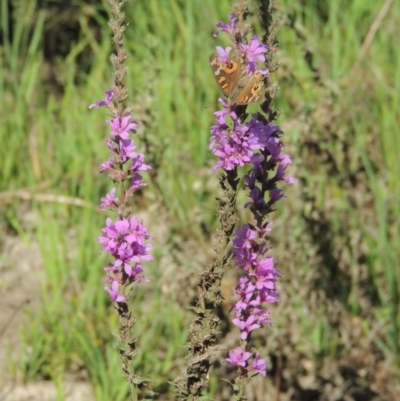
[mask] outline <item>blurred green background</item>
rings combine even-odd
[[[351,400],[395,400],[399,376],[399,317],[400,119],[400,5],[399,1],[281,0],[276,5],[276,24],[280,47],[276,55],[281,67],[273,76],[280,88],[275,104],[283,111],[278,121],[284,132],[285,152],[294,158],[288,174],[297,177],[297,185],[285,188],[286,197],[273,215],[272,253],[282,274],[280,285],[281,303],[270,308],[274,327],[264,329],[254,341],[268,361],[269,378],[256,380],[249,390],[249,400],[263,400],[280,392],[282,400],[318,400],[336,393]],[[111,182],[98,173],[98,165],[108,157],[106,110],[88,110],[88,105],[101,98],[111,86],[109,4],[95,1],[3,0],[1,4],[0,113],[0,273],[1,309],[0,332],[4,357],[0,359],[0,387],[11,379],[24,383],[53,381],[59,400],[68,399],[64,383],[89,383],[94,400],[128,400],[128,387],[122,377],[116,344],[116,315],[103,289],[103,267],[109,262],[96,241],[106,216],[96,210],[100,199],[111,187]],[[232,3],[224,0],[128,0],[124,8],[129,22],[124,41],[129,53],[127,82],[135,119],[142,122],[136,141],[154,170],[144,176],[149,185],[136,197],[136,214],[143,218],[154,238],[154,261],[146,266],[150,283],[137,286],[134,302],[139,353],[134,362],[136,370],[152,378],[154,388],[166,399],[173,399],[168,381],[173,381],[185,366],[183,347],[192,316],[186,308],[195,301],[197,274],[214,259],[211,244],[216,227],[215,198],[221,194],[208,145],[209,131],[219,95],[207,61],[216,45],[228,46],[227,36],[212,37],[217,21],[227,22]],[[212,372],[209,395],[217,400],[229,400],[229,386],[220,378],[232,378],[235,372],[222,362],[228,349],[238,344],[238,332],[229,321],[230,294],[237,273],[233,270],[222,282],[226,303],[220,313],[222,355]],[[249,21],[260,34],[257,0],[250,0]],[[245,194],[239,195],[238,214],[245,220]]]

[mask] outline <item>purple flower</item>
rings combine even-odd
[[[120,271],[119,271],[118,267],[113,264],[115,263],[109,263],[107,267],[103,269],[106,274],[106,278],[107,277],[105,281],[106,284],[109,284],[116,280],[119,282],[122,280],[122,276]]]
[[[259,353],[257,352],[254,357],[254,359],[252,363],[248,368],[248,371],[255,371],[265,377],[266,375],[266,361],[262,359],[259,358]]]
[[[260,297],[260,303],[274,303],[278,302],[278,292],[276,289],[272,290],[266,289],[265,287],[260,289],[258,293]]]
[[[251,191],[254,187],[255,188],[256,183],[256,179],[255,177],[248,174],[247,173],[244,177],[245,183],[246,183],[243,187],[243,189],[249,188]]]
[[[268,46],[260,42],[257,36],[253,36],[250,41],[250,44],[239,44],[238,47],[241,51],[245,57],[248,62],[246,68],[248,72],[255,72],[257,67],[257,61],[265,62],[265,57],[264,53],[268,50]],[[268,71],[262,71],[264,74]]]
[[[254,314],[251,315],[246,318],[244,318],[241,314],[241,310],[240,313],[236,318],[235,318],[231,321],[239,328],[241,332],[241,336],[240,336],[242,340],[246,340],[249,334],[256,329],[260,328],[261,326],[258,321],[258,320]]]
[[[139,188],[148,185],[142,182],[142,177],[139,173],[135,173],[132,175],[131,182],[129,192],[130,196],[132,192],[133,192]]]
[[[133,140],[128,139],[124,140],[122,138],[119,142],[119,152],[121,159],[122,163],[124,164],[128,161],[133,158],[137,155],[134,151],[136,147]]]
[[[261,327],[265,325],[265,323],[270,323],[270,315],[269,311],[262,309],[258,308],[254,308],[252,311],[252,315],[259,326]]]
[[[217,23],[216,26],[221,29],[219,30],[222,32],[227,32],[227,33],[232,35],[235,33],[236,25],[239,21],[237,17],[232,13],[229,17],[230,23],[228,24],[226,24],[222,22]],[[217,31],[212,35],[215,37],[217,37],[219,33],[219,31]]]
[[[235,237],[233,241],[233,245],[237,250],[242,249],[251,249],[252,247],[252,242],[256,237],[256,231],[252,229],[251,229],[249,224],[245,224],[243,227],[239,228],[235,231]]]
[[[279,157],[282,149],[282,145],[278,138],[274,137],[270,137],[267,141],[265,147],[270,153],[271,155],[272,160],[276,161],[274,162],[279,162]]]
[[[233,128],[231,129],[224,124],[215,124],[211,129],[212,136],[211,139],[210,146],[212,153],[220,159],[213,167],[214,170],[218,168],[222,167],[226,170],[231,170],[237,166],[242,166],[250,163],[254,155],[253,151],[260,148],[259,138],[251,132],[246,124],[242,126],[239,120],[234,120]]]
[[[237,146],[233,146],[229,143],[225,143],[212,152],[216,156],[221,159],[215,164],[214,169],[222,167],[226,170],[233,170],[237,166],[242,166],[250,161],[250,157],[248,155],[244,154],[239,151]]]
[[[141,264],[137,263],[133,269],[132,270],[130,279],[137,282],[146,281],[144,282],[149,282],[149,280],[148,278],[144,276],[140,276],[140,275],[143,271],[143,268]]]
[[[229,358],[226,359],[226,361],[237,367],[245,367],[246,365],[246,361],[251,357],[251,353],[249,352],[244,351],[241,347],[239,347],[234,350],[230,350],[229,353]]]
[[[132,162],[132,164],[129,170],[131,172],[144,171],[149,170],[152,168],[150,166],[144,163],[144,155],[140,153],[136,153],[131,156]]]
[[[252,206],[258,209],[263,208],[266,204],[261,189],[255,186],[251,191],[249,195],[251,199],[251,201],[246,203],[243,207],[247,207]]]
[[[286,177],[284,177],[283,180],[284,181],[289,184],[293,184],[296,183],[296,179],[294,177],[290,176]]]
[[[213,113],[216,118],[216,123],[212,126],[210,131],[212,135],[211,136],[209,148],[212,149],[216,148],[218,143],[222,143],[228,141],[228,138],[230,130],[229,126],[226,120],[229,115],[234,122],[237,120],[237,115],[234,109],[231,109],[228,105],[227,101],[223,98],[219,98],[220,103],[223,105],[223,109]]]
[[[102,173],[106,171],[109,171],[114,169],[114,165],[112,160],[110,159],[102,163],[101,164],[99,168],[100,173]]]
[[[217,124],[223,125],[227,125],[226,119],[228,115],[230,116],[233,121],[237,121],[237,115],[235,109],[229,107],[229,106],[226,100],[222,98],[219,98],[219,102],[223,105],[223,109],[213,113],[216,117]]]
[[[267,251],[263,244],[258,244],[260,235],[262,239],[266,231],[270,231],[268,225],[263,229],[254,228],[247,224],[240,228],[235,231],[235,237],[233,240],[233,248],[232,253],[237,261],[236,266],[241,267],[245,270],[248,271],[258,265],[258,259]]]
[[[119,271],[124,271],[128,277],[129,276],[130,276],[132,272],[133,268],[131,264],[129,262],[135,263],[134,262],[136,261],[132,260],[136,258],[133,255],[133,250],[130,248],[125,244],[119,248],[119,259],[116,259],[114,263],[114,268],[119,269]]]
[[[269,192],[270,197],[270,201],[274,203],[275,202],[284,197],[286,197],[281,189],[271,189]]]
[[[284,179],[285,174],[285,169],[286,169],[284,165],[280,164],[279,164],[276,171],[275,178],[274,176],[274,181],[279,181]]]
[[[110,253],[116,260],[104,269],[107,275],[106,283],[110,283],[115,281],[122,282],[125,286],[133,282],[148,281],[146,277],[142,275],[143,269],[140,260],[152,260],[150,253],[152,246],[144,242],[150,237],[146,229],[143,225],[142,222],[134,217],[128,219],[120,219],[113,222],[109,217],[106,221],[106,226],[102,231],[104,235],[99,237],[99,241],[102,245],[103,249]],[[114,283],[109,292],[112,297],[117,296],[114,290],[115,285]]]
[[[256,283],[256,288],[260,290],[264,288],[268,290],[275,290],[276,276],[279,276],[279,272],[274,268],[274,259],[271,257],[259,261],[257,266],[255,272],[251,273],[251,275],[255,276],[257,280]]]
[[[270,222],[268,223],[266,223],[260,227],[255,227],[256,230],[259,236],[259,238],[264,238],[264,237],[267,233],[272,231],[272,227],[271,229],[272,223]]]
[[[125,115],[127,116],[121,118],[119,117],[114,118],[112,121],[107,121],[107,122],[113,130],[110,133],[111,136],[126,140],[129,139],[129,133],[136,133],[136,130],[134,128],[139,124],[135,121],[130,121],[131,116],[129,115]]]
[[[104,288],[109,294],[112,300],[116,302],[126,302],[126,298],[118,292],[119,288],[119,284],[120,285],[118,281],[112,281],[111,288],[107,286],[104,287]]]
[[[238,248],[233,250],[233,253],[237,261],[235,265],[235,267],[242,267],[245,271],[249,271],[257,262],[258,257],[260,250],[259,250],[255,247],[250,249],[244,249]]]
[[[260,149],[264,149],[272,135],[280,129],[278,127],[271,124],[267,124],[259,120],[259,116],[257,114],[253,114],[251,120],[247,124],[252,135],[256,136],[260,145]]]
[[[113,90],[111,90],[106,92],[106,96],[104,101],[98,101],[94,103],[89,105],[89,109],[91,109],[95,107],[107,107],[111,102],[114,96],[114,94]]]
[[[144,240],[150,238],[146,228],[133,216],[130,220],[124,219],[117,220],[115,223],[108,217],[106,221],[106,227],[102,229],[104,236],[99,236],[98,240],[102,245],[104,250],[110,253],[117,259],[129,260],[136,262],[140,259],[151,260],[151,256],[147,253],[151,250],[151,245],[144,245]]]
[[[282,164],[286,165],[290,165],[292,162],[290,156],[286,155],[284,155],[280,157],[279,162]]]
[[[151,237],[148,233],[147,229],[143,224],[142,220],[138,219],[134,216],[132,216],[129,221],[129,226],[130,232],[128,236],[127,237],[127,241],[130,243],[139,242],[142,244],[144,243],[144,239],[147,239]]]
[[[232,49],[233,48],[228,46],[226,49],[225,49],[219,46],[217,46],[216,49],[217,52],[219,57],[218,58],[219,61],[223,63],[229,63],[229,56],[230,52]]]
[[[236,303],[234,307],[236,311],[240,311],[245,310],[249,307],[250,303],[256,289],[256,286],[252,284],[248,277],[242,276],[239,280],[239,284],[232,293],[241,297]]]
[[[118,205],[119,199],[115,197],[116,189],[117,188],[112,188],[108,194],[103,198],[101,198],[101,202],[100,207],[101,210],[105,210],[108,207],[112,206],[117,207]]]

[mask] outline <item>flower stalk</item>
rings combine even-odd
[[[217,46],[215,55],[210,58],[213,71],[222,91],[228,98],[219,100],[223,107],[221,111],[215,112],[215,122],[211,129],[210,150],[219,159],[213,169],[223,168],[225,174],[230,171],[238,171],[239,166],[245,168],[243,189],[248,193],[249,201],[243,206],[251,211],[252,219],[236,229],[232,252],[235,262],[235,267],[241,270],[241,276],[232,294],[237,298],[232,308],[234,315],[232,322],[240,330],[240,345],[229,352],[229,357],[225,360],[237,368],[237,375],[233,387],[235,401],[246,401],[245,388],[254,376],[260,374],[266,377],[266,361],[260,358],[259,352],[251,346],[252,333],[271,323],[266,304],[278,302],[277,280],[281,273],[276,269],[274,257],[270,256],[269,235],[271,228],[269,216],[274,210],[275,203],[286,196],[279,187],[279,182],[294,183],[294,178],[286,176],[287,166],[291,164],[290,156],[282,154],[283,144],[280,139],[283,133],[278,126],[273,124],[279,113],[273,107],[273,102],[276,92],[276,86],[272,82],[270,76],[276,68],[273,61],[273,55],[276,49],[272,21],[272,6],[270,2],[261,2],[264,28],[266,32],[262,41],[256,36],[248,40],[249,27],[244,21],[247,10],[247,1],[241,1],[230,16],[228,24],[221,22],[217,24],[219,31],[229,35],[233,46],[225,49]],[[247,104],[258,101],[263,86],[265,86],[261,108],[262,112],[255,113],[249,116],[246,111]],[[258,63],[265,63],[260,69]]]
[[[113,68],[112,78],[113,82],[112,89],[106,92],[105,99],[91,104],[88,108],[103,107],[108,108],[111,119],[107,122],[110,128],[109,136],[105,141],[110,153],[109,159],[100,165],[100,173],[106,173],[116,186],[109,191],[101,200],[100,207],[103,211],[108,209],[114,212],[116,218],[107,218],[106,223],[98,240],[103,250],[111,256],[112,260],[104,270],[106,276],[105,281],[105,290],[113,302],[118,314],[119,337],[118,342],[120,358],[123,373],[130,386],[132,399],[137,400],[140,394],[145,393],[147,399],[153,399],[155,394],[148,388],[148,380],[133,371],[132,360],[137,353],[136,345],[137,339],[132,333],[135,322],[129,303],[135,284],[148,280],[143,274],[143,262],[152,260],[151,251],[153,246],[147,242],[152,238],[141,220],[132,215],[132,200],[137,190],[146,185],[142,180],[141,172],[149,170],[150,166],[144,163],[144,154],[136,152],[136,146],[133,139],[138,123],[132,119],[131,108],[124,106],[128,95],[125,82],[127,72],[123,64],[127,58],[127,53],[123,45],[123,34],[126,28],[125,15],[122,11],[125,0],[109,0],[112,16],[109,24],[113,33],[113,43],[116,51],[110,58]]]

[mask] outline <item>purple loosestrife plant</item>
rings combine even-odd
[[[234,13],[230,15],[228,24],[221,22],[216,25],[220,30],[213,35],[218,36],[219,32],[228,33],[234,46],[224,49],[219,46],[210,58],[211,69],[221,90],[228,98],[219,100],[223,108],[215,113],[215,123],[211,128],[210,150],[218,159],[213,169],[221,169],[220,183],[223,194],[218,200],[217,213],[222,227],[216,231],[215,246],[216,258],[199,277],[199,298],[193,310],[196,316],[189,329],[189,338],[186,347],[188,351],[186,372],[175,381],[177,400],[198,399],[208,384],[209,369],[219,353],[217,342],[219,319],[215,312],[222,302],[221,289],[221,280],[228,267],[230,256],[228,245],[236,225],[236,202],[239,180],[239,169],[245,168],[244,187],[250,199],[244,206],[252,212],[252,221],[237,229],[233,250],[236,268],[241,268],[243,273],[234,292],[237,300],[233,307],[234,313],[233,323],[239,328],[241,344],[229,353],[227,361],[237,368],[238,372],[233,387],[235,400],[245,401],[244,391],[247,384],[257,374],[266,375],[266,363],[255,350],[249,346],[253,331],[261,328],[270,321],[265,305],[277,301],[276,281],[280,274],[275,268],[273,258],[268,255],[268,234],[271,229],[268,218],[274,204],[285,195],[277,185],[279,181],[293,182],[293,178],[285,177],[286,166],[290,164],[290,158],[282,154],[281,130],[273,122],[278,114],[271,104],[275,94],[274,85],[270,82],[269,75],[275,68],[271,58],[276,48],[273,36],[268,33],[272,18],[270,3],[262,5],[267,14],[263,18],[264,27],[267,33],[261,41],[256,35],[248,39],[249,27],[242,22],[247,10],[246,0],[242,0],[239,5],[234,5]],[[261,100],[263,94],[264,100],[261,106],[263,113],[257,113],[248,118],[246,105]],[[258,63],[264,63],[264,68],[258,68]],[[262,91],[264,82],[267,90]]]
[[[272,123],[278,113],[272,109],[273,87],[269,77],[274,46],[271,42],[270,26],[272,22],[270,3],[266,8],[269,17],[264,19],[267,33],[262,41],[256,36],[247,39],[249,29],[243,22],[244,9],[236,6],[236,12],[230,15],[228,25],[220,21],[217,25],[219,31],[229,35],[234,47],[224,49],[217,46],[216,51],[218,68],[214,68],[217,81],[224,91],[225,77],[220,78],[219,71],[235,71],[235,61],[240,60],[242,71],[232,92],[238,100],[239,105],[232,101],[230,93],[226,93],[230,100],[219,99],[223,109],[215,113],[215,122],[211,129],[210,150],[218,159],[213,169],[223,169],[225,174],[242,167],[246,169],[243,188],[248,193],[249,201],[243,206],[249,209],[253,220],[236,229],[233,241],[233,255],[236,267],[242,272],[237,285],[233,292],[236,301],[232,308],[234,316],[233,323],[240,331],[240,346],[230,352],[226,361],[238,368],[238,375],[235,381],[234,390],[236,400],[245,400],[244,390],[251,378],[258,374],[266,376],[266,363],[250,345],[252,333],[263,328],[267,324],[271,324],[269,312],[265,308],[266,304],[278,302],[278,292],[276,284],[280,274],[276,268],[274,258],[269,255],[268,234],[271,230],[269,215],[274,209],[274,204],[285,196],[279,186],[279,182],[294,183],[294,178],[286,176],[286,167],[292,163],[290,157],[283,154],[282,132],[278,126]],[[251,98],[239,95],[235,92],[246,92],[246,82],[251,80],[254,74],[262,75],[266,86],[265,97],[262,107],[263,113],[255,113],[249,117],[246,111],[246,98],[251,102]],[[259,68],[258,63],[264,63],[263,68]]]
[[[147,399],[153,398],[154,394],[148,389],[147,380],[137,375],[133,370],[131,359],[136,353],[136,340],[130,332],[136,322],[132,316],[129,306],[128,301],[133,290],[133,284],[148,280],[143,273],[142,262],[152,260],[151,252],[152,246],[148,242],[150,236],[146,228],[141,220],[132,215],[131,202],[136,190],[146,185],[142,180],[141,172],[151,169],[148,165],[144,163],[144,155],[135,151],[136,147],[133,139],[138,123],[132,119],[131,109],[124,107],[127,94],[125,85],[126,69],[121,66],[127,57],[123,44],[122,35],[125,29],[124,14],[121,10],[124,2],[116,0],[109,0],[113,17],[109,23],[114,33],[113,40],[116,51],[110,58],[114,69],[113,76],[113,89],[106,92],[105,99],[90,105],[89,108],[102,107],[108,108],[111,119],[107,122],[110,128],[109,135],[105,142],[110,152],[110,157],[100,165],[100,173],[107,173],[109,177],[116,185],[101,199],[100,206],[102,210],[108,209],[114,211],[115,217],[106,219],[106,223],[98,240],[103,250],[111,256],[112,260],[104,269],[105,275],[105,290],[115,304],[119,320],[119,329],[120,357],[124,375],[130,386],[133,399],[137,400],[139,393],[146,388],[146,395]]]

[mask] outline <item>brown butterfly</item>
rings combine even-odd
[[[257,102],[261,98],[264,93],[263,88],[263,75],[256,71],[252,73],[246,72],[246,66],[241,62],[240,58],[236,56],[228,60],[228,62],[222,62],[218,60],[218,57],[215,53],[210,56],[210,63],[213,74],[222,92],[228,99],[228,105],[246,105],[250,103]]]

